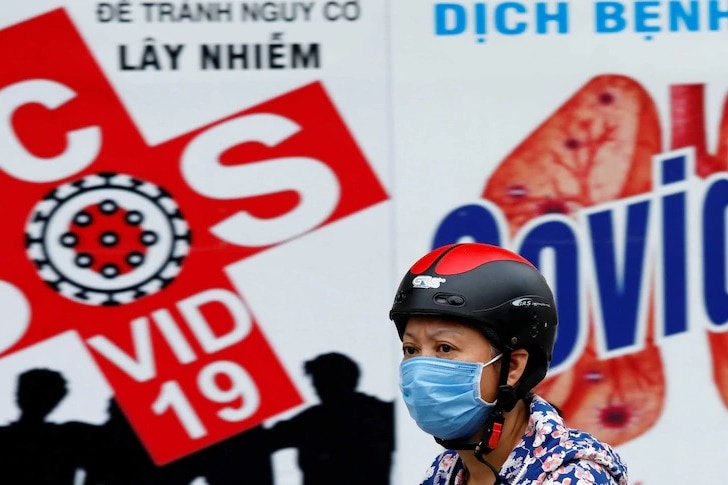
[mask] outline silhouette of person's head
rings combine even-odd
[[[343,399],[355,392],[358,382],[360,374],[358,365],[348,357],[342,354],[336,353],[327,353],[319,356],[305,363],[304,367],[305,373],[311,376],[313,385],[321,401],[325,403]]]
[[[126,421],[126,418],[118,402],[115,398],[111,397],[108,401],[107,409],[108,417],[109,422],[114,422],[114,423]]]
[[[68,392],[66,380],[60,372],[48,369],[31,369],[19,375],[17,384],[16,397],[17,404],[21,411],[21,419],[25,421],[43,421],[50,412],[58,405]]]

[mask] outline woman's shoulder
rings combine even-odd
[[[430,466],[426,471],[424,479],[420,483],[423,485],[445,485],[453,483],[457,485],[464,483],[464,479],[465,469],[461,460],[458,454],[455,450],[445,450],[436,457]]]
[[[538,396],[534,396],[531,405],[531,413],[528,430],[521,443],[520,450],[517,448],[512,455],[511,465],[518,465],[518,474],[532,477],[533,473],[539,476],[538,483],[546,477],[554,479],[561,476],[575,480],[589,476],[590,483],[627,483],[627,469],[621,458],[610,445],[599,440],[588,432],[568,427],[557,408]]]

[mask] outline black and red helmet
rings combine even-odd
[[[479,243],[464,243],[444,246],[431,251],[416,262],[404,277],[397,291],[390,314],[401,339],[408,319],[413,316],[435,316],[452,319],[472,325],[481,331],[496,348],[505,353],[522,348],[529,352],[527,367],[515,391],[515,398],[520,399],[545,377],[552,357],[558,319],[553,294],[542,274],[527,260],[516,253],[497,246]]]

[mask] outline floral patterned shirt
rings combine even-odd
[[[530,406],[530,416],[525,435],[511,453],[499,472],[502,482],[512,485],[628,485],[627,467],[616,452],[608,445],[599,441],[588,433],[566,427],[563,420],[550,404],[538,396],[533,396]],[[428,470],[421,485],[467,485],[467,472],[456,450],[446,450],[438,456]]]

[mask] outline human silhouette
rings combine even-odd
[[[89,452],[95,426],[86,423],[72,422],[59,424],[46,421],[47,417],[65,397],[68,391],[66,380],[60,372],[48,369],[32,369],[19,374],[16,391],[16,402],[21,412],[18,420],[0,428],[0,479],[5,483],[16,485],[59,485],[74,484],[76,475],[83,476],[88,465]]]
[[[185,484],[197,477],[203,476],[208,485],[273,485],[273,475],[271,457],[272,452],[267,442],[267,432],[259,426],[236,435],[198,451],[169,465],[170,471],[169,475],[182,478]]]
[[[109,420],[98,430],[94,440],[96,444],[87,480],[88,485],[187,485],[199,477],[204,477],[207,485],[272,485],[272,466],[270,457],[271,451],[265,443],[265,432],[259,427],[239,434],[163,466],[156,466],[115,399],[111,399],[109,405]]]
[[[188,485],[198,477],[204,477],[207,485],[273,485],[271,451],[267,443],[265,430],[261,427],[254,428],[163,466],[155,464],[115,399],[110,398],[108,408],[108,419],[102,426],[78,422],[54,423],[46,421],[47,417],[68,394],[67,381],[60,372],[48,369],[32,369],[19,375],[16,392],[16,401],[21,413],[17,421],[0,428],[0,484],[25,485],[160,485]]]
[[[95,444],[89,466],[87,479],[88,485],[125,485],[129,484],[150,485],[157,483],[157,468],[126,418],[117,401],[113,398],[108,401],[108,420],[97,431],[93,440]]]
[[[305,485],[347,484],[352,485],[388,485],[390,481],[391,458],[394,447],[393,416],[394,411],[393,404],[356,391],[360,374],[358,365],[348,357],[339,353],[326,353],[305,363],[304,370],[311,377],[313,386],[320,400],[320,404],[312,406],[290,419],[277,423],[269,429],[269,439],[273,450],[291,447],[298,449],[298,465],[302,472]]]

